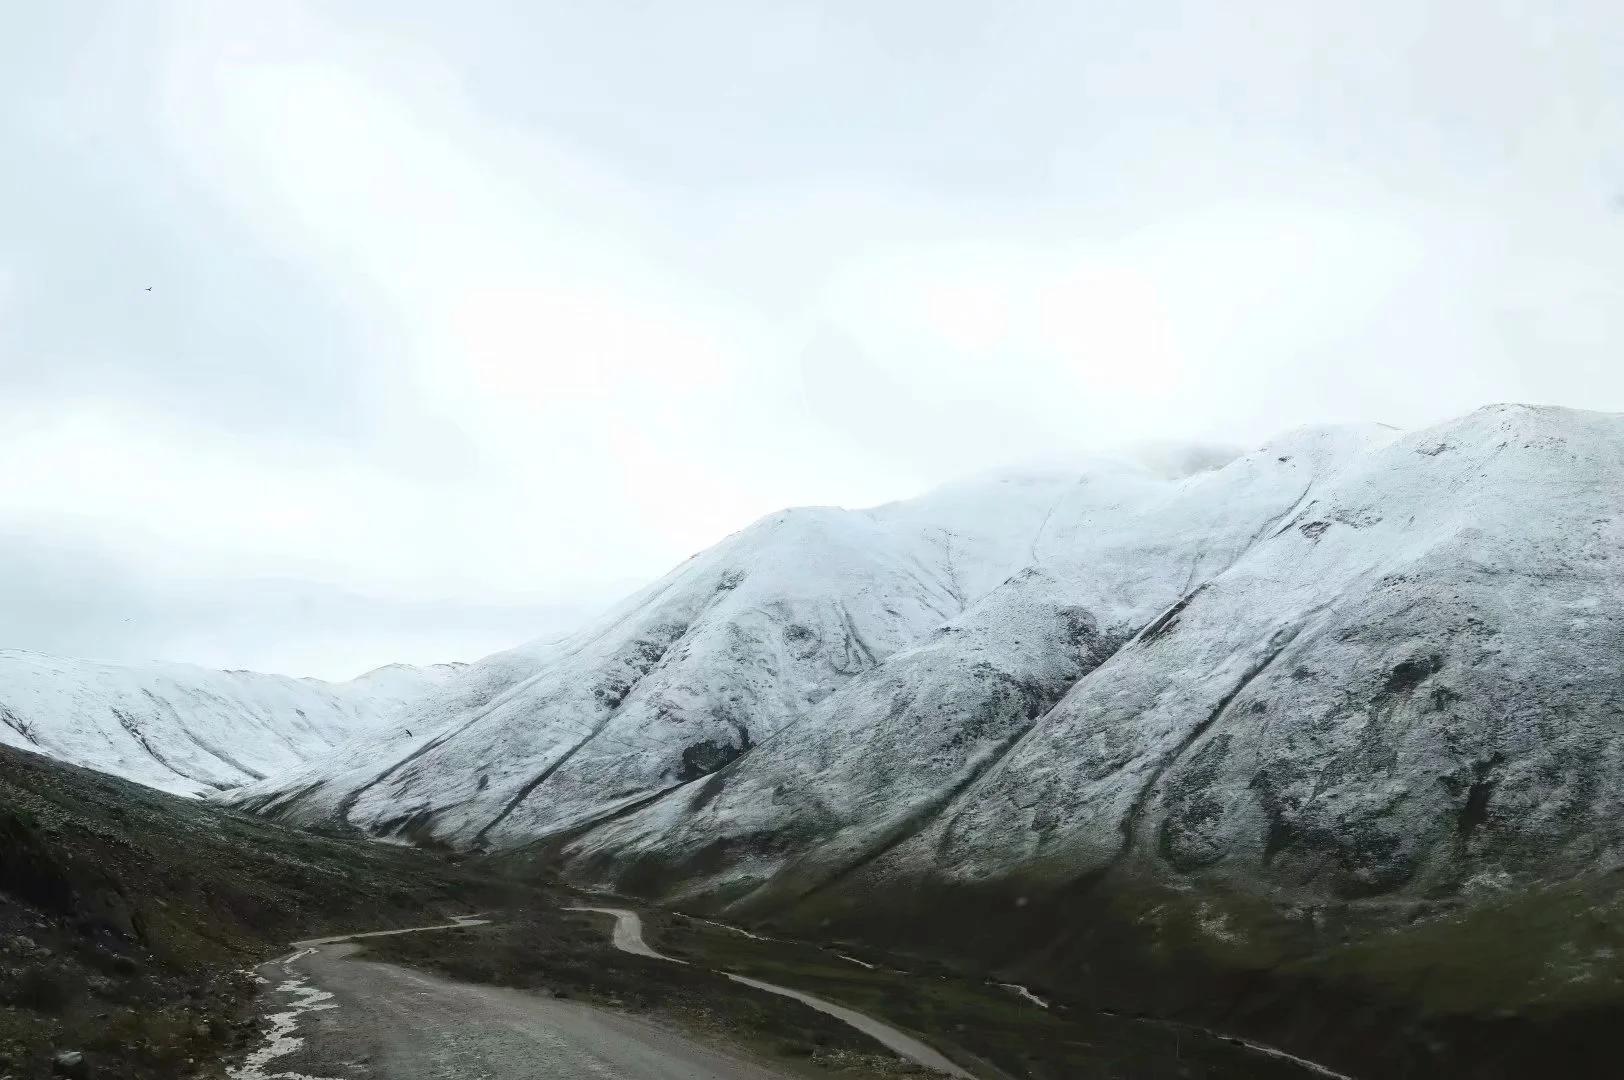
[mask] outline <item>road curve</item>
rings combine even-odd
[[[800,991],[723,971],[728,979],[756,989],[797,1000],[810,1007],[840,1020],[868,1035],[898,1055],[930,1069],[963,1080],[976,1080],[972,1075],[918,1039],[867,1015]],[[680,963],[653,950],[642,937],[641,919],[637,913],[626,909],[595,907],[576,907],[570,909],[614,915],[616,921],[612,939],[615,947],[633,954]]]
[[[518,990],[450,981],[421,971],[350,957],[360,947],[345,940],[314,939],[283,959],[261,966],[258,974],[269,982],[270,1028],[263,1043],[227,1074],[234,1080],[670,1080],[788,1080],[784,1073],[696,1043],[648,1020]],[[473,924],[465,921],[417,931]]]
[[[900,1056],[942,1073],[965,1080],[976,1080],[973,1076],[918,1039],[867,1015],[804,992],[727,972],[721,972],[730,980],[768,992],[792,998],[857,1028]],[[1183,1028],[1242,1046],[1255,1053],[1293,1064],[1328,1080],[1356,1080],[1326,1066],[1276,1047],[1197,1026],[1147,1018],[1143,1022]],[[639,913],[627,909],[598,907],[572,907],[567,910],[589,911],[612,915],[616,918],[612,943],[622,951],[677,963],[686,963],[656,952],[643,938]],[[1051,1004],[1019,984],[998,983],[1040,1008],[1049,1009]],[[760,940],[771,940],[736,927],[706,919],[698,919]],[[868,968],[875,966],[838,953],[841,958]]]
[[[614,916],[616,920],[612,935],[612,942],[615,948],[632,954],[679,964],[687,962],[659,953],[647,944],[642,933],[641,917],[638,913],[625,909],[587,906],[568,906],[564,910],[600,913]]]
[[[966,1080],[975,1080],[972,1075],[918,1039],[862,1013],[803,992],[732,973],[724,973],[730,980],[771,993],[791,998],[838,1019],[870,1036],[900,1056],[941,1073]]]

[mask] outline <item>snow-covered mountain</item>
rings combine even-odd
[[[338,754],[232,794],[236,803],[306,822],[336,816],[367,829],[463,845],[502,846],[597,819],[658,792],[710,773],[768,739],[853,678],[919,641],[1029,562],[1059,503],[1078,500],[1076,474],[1004,475],[867,511],[809,508],[775,513],[691,559],[583,631],[557,644],[529,646],[473,664],[391,726],[388,741],[361,740]],[[1091,503],[1152,498],[1162,485],[1141,470],[1114,466],[1100,474]]]
[[[373,727],[451,676],[459,664],[419,668],[391,664],[344,684],[240,671],[219,671],[175,663],[90,661],[0,649],[0,744],[13,745],[179,794],[205,794],[281,772]]]
[[[1455,895],[1492,882],[1501,887],[1594,869],[1624,842],[1624,416],[1506,405],[1431,430],[1324,453],[1295,497],[1269,503],[1271,461],[1284,470],[1305,458],[1302,435],[1182,484],[1176,496],[1104,532],[1091,525],[1064,533],[1055,555],[992,593],[931,640],[821,703],[813,718],[734,766],[577,838],[564,854],[575,873],[761,911],[918,880],[1029,899],[1116,871],[1171,882],[1203,877],[1252,892],[1273,887],[1331,897]],[[1126,623],[1138,631],[1119,649],[1106,628]]]
[[[373,677],[373,691],[184,669],[152,688],[158,665],[105,666],[0,656],[0,739],[51,736],[70,761],[209,784],[268,774],[216,797],[294,823],[347,822],[377,835],[488,852],[514,870],[538,863],[571,879],[826,940],[846,937],[968,961],[1006,981],[1053,988],[1076,1006],[1252,1032],[1282,1045],[1329,1050],[1361,1075],[1451,1075],[1437,1053],[1521,1014],[1610,1027],[1621,981],[1624,829],[1624,415],[1504,405],[1411,434],[1376,425],[1301,430],[1189,474],[1121,462],[979,479],[871,510],[802,509],[773,514],[696,556],[574,636],[515,649],[419,682],[412,672]],[[230,679],[231,707],[167,704]],[[1537,1046],[1561,1045],[1575,1026],[1551,1025]],[[264,755],[249,762],[236,749],[239,730]]]
[[[1584,869],[1621,842],[1624,710],[1624,416],[1500,405],[1408,436],[1380,426],[1297,431],[1215,469],[1172,480],[1130,465],[971,483],[870,511],[802,510],[773,515],[699,555],[576,637],[474,664],[414,709],[400,730],[231,793],[234,802],[304,822],[339,817],[367,829],[464,846],[504,850],[544,838],[575,878],[759,912],[916,881],[1034,896],[1112,871],[1172,882],[1212,877],[1249,890],[1278,887],[1332,897],[1442,893]]]
[[[1195,582],[1220,571],[1359,453],[1394,437],[1389,428],[1302,431],[1219,469],[1181,477],[1125,462],[1095,462],[1078,471],[987,477],[870,510],[802,509],[771,515],[684,564],[588,629],[560,643],[517,650],[471,666],[391,729],[387,740],[360,740],[344,751],[231,793],[236,804],[303,822],[339,819],[373,831],[458,845],[499,848],[588,826],[814,730],[873,724],[867,710],[829,705],[895,680],[934,680],[953,697],[943,704],[975,712],[987,687],[939,680],[962,669],[973,677],[1019,661],[1054,669],[1036,706],[1053,702],[1079,675]]]

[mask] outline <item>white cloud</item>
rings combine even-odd
[[[151,20],[107,4],[95,20],[33,12],[53,46],[0,65],[1,135],[43,163],[13,195],[31,243],[0,238],[0,360],[16,391],[1,405],[0,452],[25,465],[0,476],[0,526],[111,547],[127,572],[167,583],[296,578],[402,603],[459,597],[474,609],[512,595],[579,600],[646,576],[780,504],[877,502],[966,471],[1150,440],[1249,441],[1302,422],[1359,418],[1421,424],[1490,400],[1525,397],[1624,408],[1617,350],[1624,270],[1616,147],[1624,65],[1599,3],[1552,16],[1454,2],[1364,4],[1330,16],[1281,1],[1248,20],[1165,5],[990,11],[924,5],[859,13],[817,3],[622,13],[563,5],[451,9],[402,0],[383,5],[171,5]],[[133,276],[161,275],[160,303],[135,302]],[[343,662],[396,647],[380,628]],[[172,648],[191,649],[206,633],[169,630]],[[316,663],[289,630],[288,664]],[[446,634],[453,655],[479,632]]]

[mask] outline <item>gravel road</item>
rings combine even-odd
[[[731,973],[724,973],[730,980],[773,994],[790,998],[840,1020],[861,1031],[900,1056],[942,1074],[962,1080],[975,1080],[972,1075],[920,1040],[868,1015],[801,991]],[[679,963],[685,962],[658,953],[643,939],[641,919],[637,913],[628,909],[606,907],[573,907],[568,910],[587,911],[610,915],[616,919],[611,940],[615,947],[629,953]]]
[[[701,1045],[642,1019],[521,991],[449,981],[417,970],[350,958],[359,945],[321,942],[259,969],[273,1011],[269,1038],[232,1074],[233,1080],[618,1080],[785,1080],[787,1075]]]

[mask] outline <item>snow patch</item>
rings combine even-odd
[[[270,1063],[299,1049],[305,1040],[295,1033],[302,1017],[310,1013],[338,1008],[332,994],[310,985],[304,976],[291,974],[271,992],[289,997],[288,1009],[268,1015],[270,1027],[265,1035],[263,1045],[248,1054],[242,1065],[227,1068],[229,1080],[339,1080],[331,1077],[317,1077],[293,1071],[266,1071]],[[285,973],[293,961],[315,950],[305,949],[292,955],[280,963]]]
[[[1033,993],[1030,989],[1020,984],[1008,983],[998,983],[1000,987],[1011,991],[1035,1005],[1046,1010],[1051,1007],[1049,1002]]]

